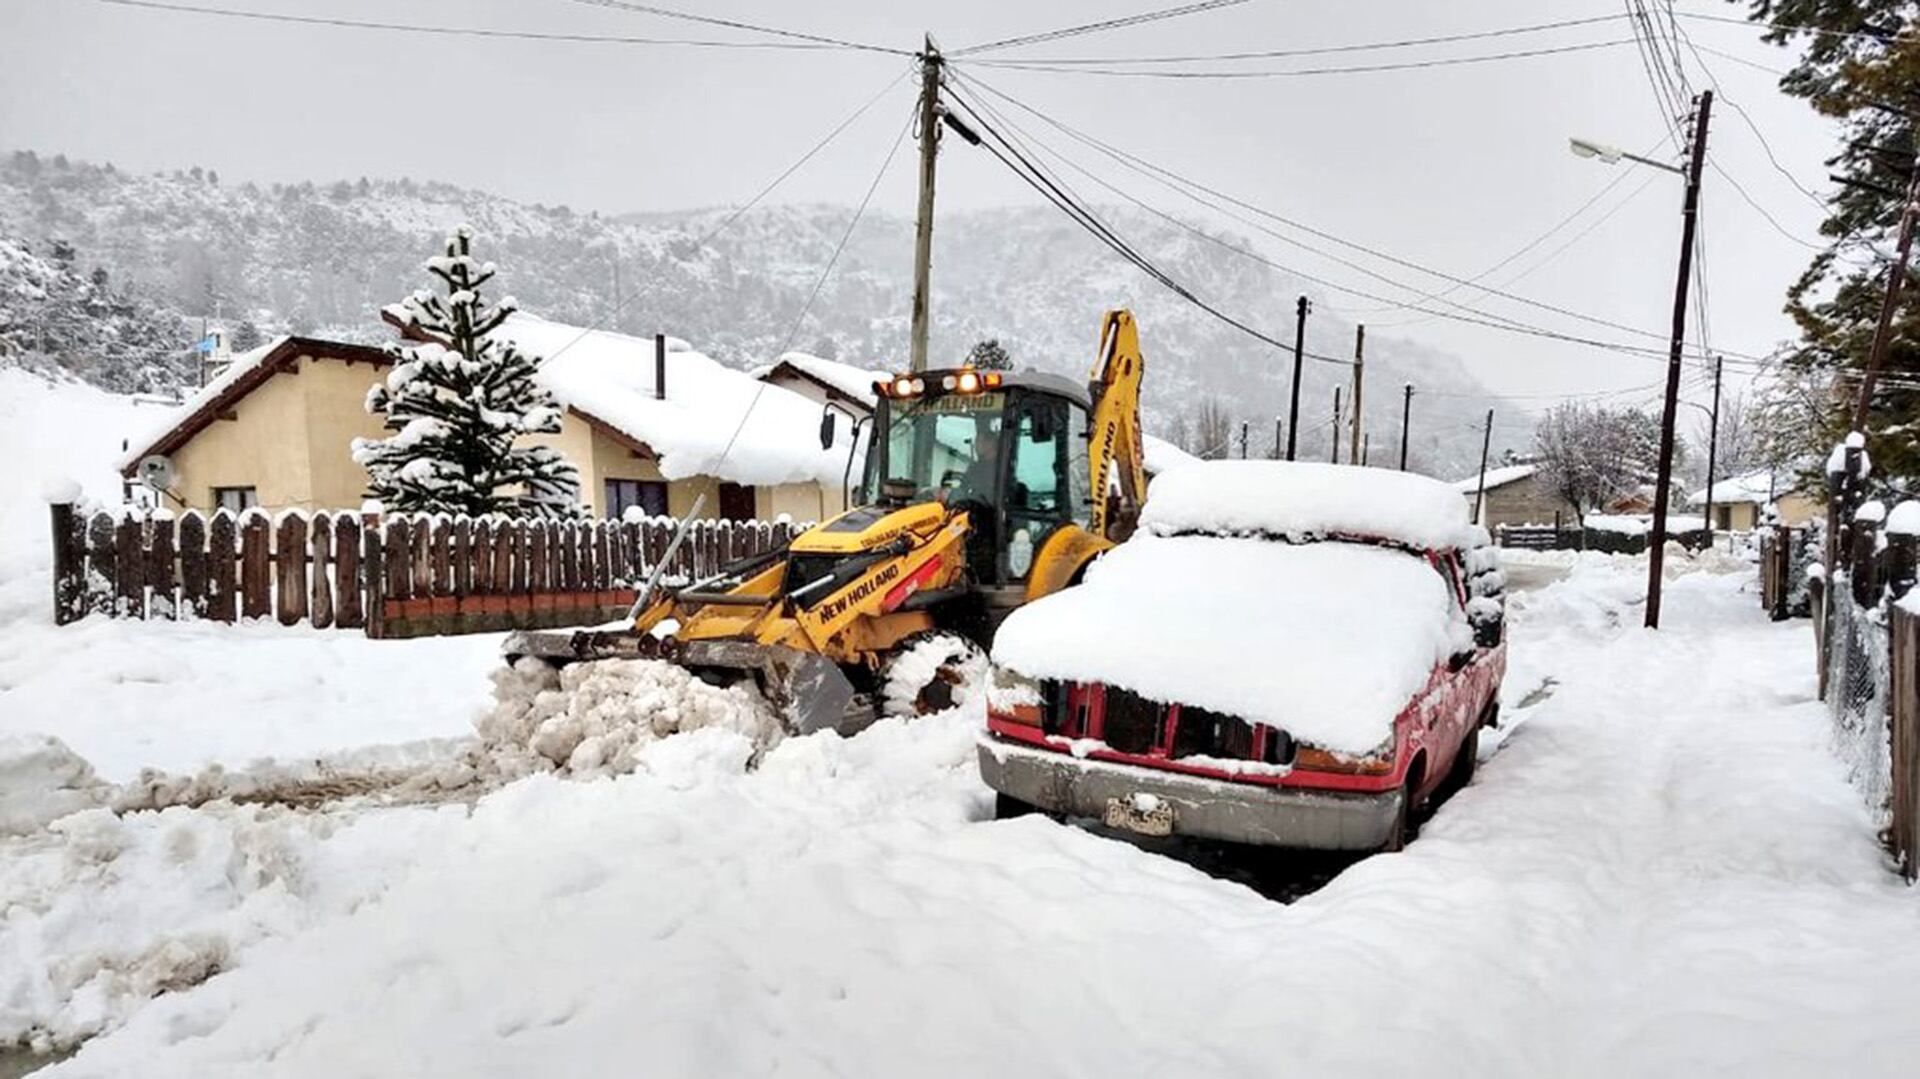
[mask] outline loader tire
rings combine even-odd
[[[972,640],[954,633],[935,631],[916,635],[903,641],[883,669],[880,707],[882,717],[916,718],[970,703],[984,694],[988,676],[987,655]]]

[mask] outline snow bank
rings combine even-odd
[[[677,665],[651,660],[608,660],[572,664],[557,670],[538,659],[526,658],[511,667],[501,666],[494,672],[495,706],[476,723],[485,760],[493,773],[510,778],[551,770],[584,778],[633,772],[645,747],[672,734],[712,729],[734,733],[754,752],[778,741],[783,727],[759,693],[746,684],[723,688],[707,684]]]
[[[658,456],[661,473],[671,480],[706,474],[739,484],[766,485],[812,481],[838,488],[853,444],[851,430],[838,430],[836,446],[824,451],[819,446],[820,405],[791,391],[759,381],[684,346],[667,352],[665,399],[655,399],[655,342],[605,330],[590,331],[516,312],[495,333],[543,359],[537,379],[561,401],[651,448]]]
[[[1222,533],[1259,532],[1293,537],[1351,535],[1384,538],[1417,547],[1471,546],[1467,509],[1458,492],[1447,484],[1413,473],[1322,463],[1239,460],[1207,462],[1198,467],[1176,469],[1156,482],[1141,517],[1142,526],[1160,535],[1191,531]]]
[[[57,738],[43,735],[0,734],[0,836],[30,833],[59,818],[86,809],[103,805],[112,789],[95,775],[91,766]]]
[[[1166,440],[1152,435],[1143,435],[1143,463],[1148,474],[1154,477],[1173,469],[1201,463],[1202,459]]]
[[[1442,577],[1421,557],[1398,550],[1334,541],[1300,544],[1249,538],[1143,535],[1117,547],[1091,567],[1083,584],[1034,602],[1008,616],[995,638],[994,660],[1032,677],[1107,682],[1157,700],[1188,703],[1282,727],[1298,739],[1342,752],[1365,753],[1390,736],[1393,718],[1426,683],[1435,664],[1445,661],[1466,630]],[[1210,471],[1210,465],[1172,474],[1181,477]],[[1457,495],[1440,488],[1457,508]]]

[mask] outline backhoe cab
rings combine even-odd
[[[1093,558],[1129,533],[1145,488],[1138,409],[1141,360],[1131,315],[1118,310],[1106,316],[1093,376],[1085,388],[1059,376],[962,368],[911,373],[876,383],[878,400],[856,507],[795,537],[788,546],[735,564],[716,577],[641,600],[630,632],[514,634],[507,652],[564,661],[630,657],[671,659],[716,682],[753,678],[797,733],[829,727],[851,734],[881,715],[915,715],[943,709],[984,688],[986,647],[1007,612],[1070,585]]]

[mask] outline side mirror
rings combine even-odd
[[[830,450],[835,443],[836,427],[836,415],[832,407],[824,408],[820,423],[819,432],[820,445],[823,450]]]

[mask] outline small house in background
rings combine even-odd
[[[755,378],[797,394],[841,413],[847,425],[871,416],[876,406],[875,381],[890,378],[889,372],[865,369],[799,352],[788,352],[773,364],[756,368],[749,372]]]
[[[1579,511],[1558,494],[1545,480],[1538,463],[1524,462],[1487,469],[1480,512],[1474,522],[1490,529],[1501,526],[1562,524],[1566,527],[1575,527],[1580,517]],[[1482,478],[1477,472],[1454,483],[1466,500],[1468,512],[1472,514],[1476,496],[1481,490]]]
[[[565,408],[561,432],[535,438],[558,449],[579,468],[583,501],[595,517],[616,517],[636,508],[648,514],[684,515],[703,494],[701,517],[816,520],[844,509],[843,475],[856,446],[850,424],[840,424],[833,447],[820,447],[820,404],[779,386],[762,384],[673,340],[661,359],[653,340],[577,328],[516,313],[497,333],[545,360],[537,377]],[[385,377],[394,360],[380,348],[302,337],[283,337],[236,357],[228,368],[146,435],[129,440],[122,473],[132,478],[145,457],[167,457],[174,480],[164,501],[172,509],[328,509],[358,506],[366,494],[367,474],[349,455],[353,439],[386,437],[381,418],[364,409],[368,389]]]
[[[1713,486],[1713,526],[1720,531],[1750,531],[1759,525],[1769,502],[1775,506],[1780,524],[1795,526],[1806,524],[1824,514],[1824,502],[1792,486],[1767,469],[1719,480]],[[1686,504],[1690,509],[1705,510],[1707,490],[1703,487],[1688,494]]]

